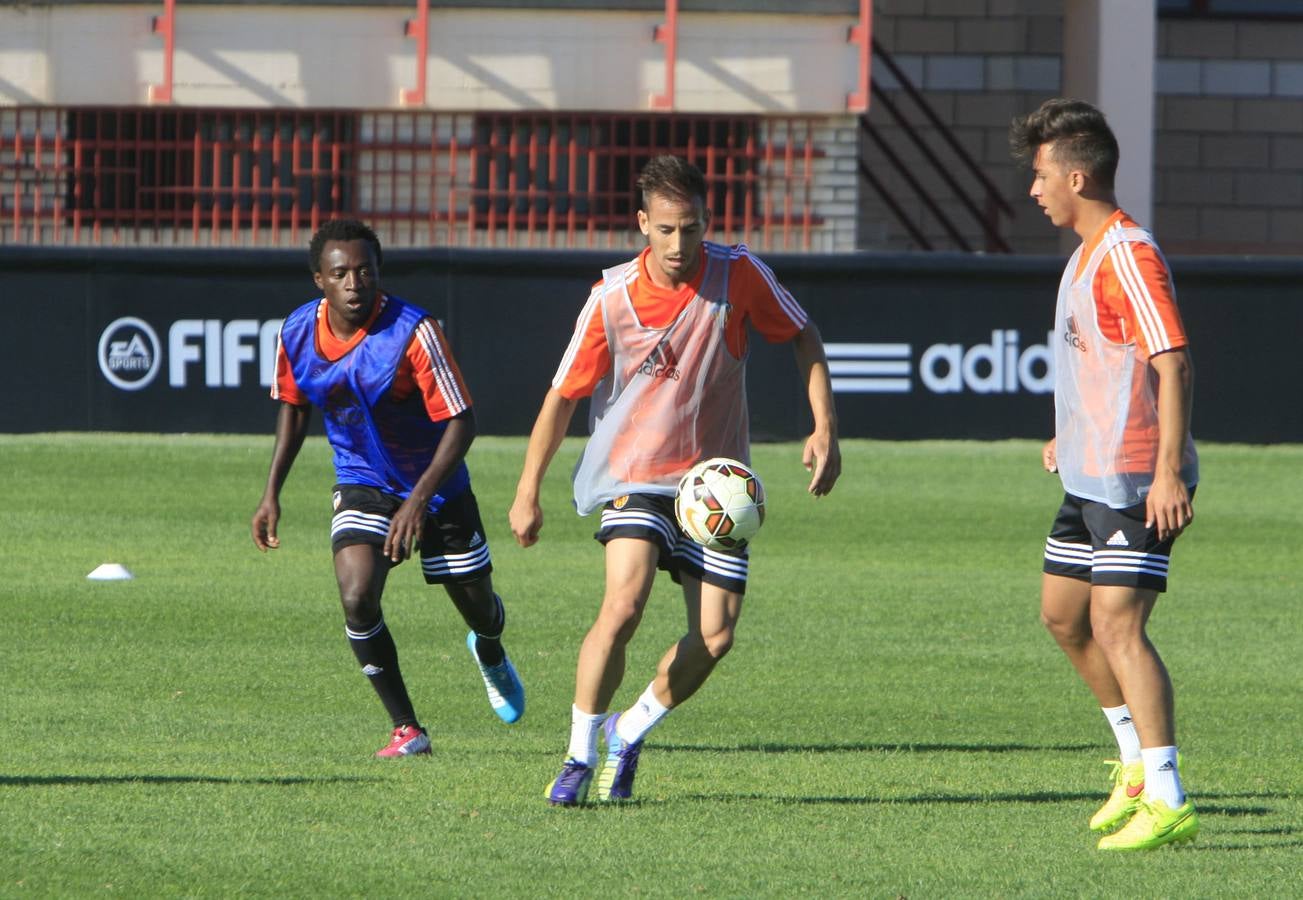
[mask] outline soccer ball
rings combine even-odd
[[[696,464],[680,480],[675,501],[675,513],[680,526],[690,538],[709,549],[728,552],[741,552],[760,529],[765,513],[765,494],[759,477],[743,463],[728,458],[712,458]]]

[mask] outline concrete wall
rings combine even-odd
[[[206,106],[387,108],[398,105],[400,89],[416,87],[416,43],[402,33],[416,6],[373,7],[198,5],[182,3],[177,4],[174,97],[177,104]],[[665,48],[651,38],[664,13],[518,9],[433,9],[430,16],[427,104],[436,109],[646,110],[651,96],[665,90]],[[855,88],[857,50],[845,40],[850,16],[680,13],[675,107],[678,111],[844,113],[847,93]],[[163,75],[162,39],[149,29],[162,5],[0,5],[0,104],[143,104]]]
[[[1303,21],[1158,19],[1156,35],[1154,164],[1121,199],[1150,197],[1154,230],[1168,252],[1298,254],[1303,243]],[[809,114],[826,117],[815,189],[815,214],[826,220],[812,248],[819,252],[916,249],[916,242],[856,173],[861,153],[902,199],[906,217],[944,250],[956,246],[918,198],[862,139],[844,101],[855,85],[857,51],[846,39],[855,4],[809,4],[809,14],[786,15],[745,3],[746,12],[701,11],[685,2],[680,18],[676,108],[683,112]],[[1068,9],[1128,0],[875,0],[873,30],[1015,214],[1001,219],[1001,231],[1016,252],[1060,254],[1062,241],[1025,196],[1029,178],[1007,156],[1008,121],[1070,88],[1066,63],[1084,39],[1066,27]],[[401,32],[415,5],[179,4],[174,98],[180,105],[392,109],[416,80],[416,44]],[[664,47],[651,39],[664,10],[657,3],[614,11],[523,5],[515,9],[431,7],[427,97],[432,110],[644,110],[665,85]],[[5,138],[5,105],[143,104],[162,74],[162,41],[149,27],[161,3],[57,3],[0,5],[0,143]],[[983,247],[981,232],[937,175],[919,165],[918,152],[898,140],[907,161],[974,246]],[[875,104],[870,119],[893,139],[904,139],[882,104]],[[1130,110],[1124,94],[1098,98],[1122,126]],[[905,95],[879,60],[872,77],[896,99]],[[935,130],[912,108],[905,115],[934,146]],[[1123,145],[1124,161],[1140,147],[1135,139]],[[1108,23],[1094,42],[1109,42]]]

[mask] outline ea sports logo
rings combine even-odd
[[[161,363],[160,343],[156,333],[148,323],[136,317],[122,317],[109,324],[102,333],[98,345],[98,359],[101,372],[110,383],[123,390],[134,391],[142,389],[150,384],[158,373]]]

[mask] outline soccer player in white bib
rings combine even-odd
[[[638,223],[649,244],[636,258],[606,271],[592,290],[533,429],[509,522],[522,547],[536,543],[543,523],[539,486],[582,396],[591,396],[592,434],[574,477],[574,499],[580,515],[602,509],[597,539],[605,548],[606,586],[600,610],[579,651],[569,747],[560,772],[545,792],[552,805],[572,806],[585,802],[596,773],[599,800],[630,799],[644,737],[670,711],[697,691],[732,644],[746,586],[747,555],[716,552],[694,543],[679,528],[672,509],[678,479],[698,460],[720,456],[749,462],[749,430],[744,378],[748,325],[769,341],[792,343],[813,416],[814,430],[804,446],[804,463],[813,473],[807,490],[816,497],[829,493],[841,471],[832,388],[822,341],[814,325],[768,267],[742,245],[724,246],[704,240],[709,221],[706,184],[700,170],[676,156],[651,159],[640,175]],[[609,706],[625,672],[625,648],[639,624],[658,568],[666,569],[682,587],[687,609],[687,632],[663,655],[654,678],[629,710],[608,716]],[[607,747],[598,773],[599,732]]]
[[[1043,622],[1098,700],[1117,740],[1120,759],[1112,761],[1112,793],[1090,821],[1091,829],[1105,833],[1097,845],[1104,850],[1148,849],[1195,837],[1199,820],[1180,779],[1171,680],[1145,628],[1159,594],[1165,591],[1172,545],[1193,518],[1192,498],[1198,478],[1198,460],[1190,432],[1193,370],[1169,269],[1152,236],[1118,207],[1113,193],[1119,146],[1101,111],[1082,101],[1054,99],[1012,124],[1009,141],[1016,157],[1032,162],[1031,195],[1054,225],[1074,231],[1082,241],[1066,266],[1059,288],[1054,335],[1056,435],[1043,449],[1043,466],[1060,475],[1066,494],[1045,546],[1041,610]]]

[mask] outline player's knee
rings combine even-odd
[[[734,640],[734,630],[730,627],[710,634],[702,634],[702,641],[708,655],[715,661],[722,659],[732,648]]]
[[[604,606],[593,629],[609,644],[622,646],[630,641],[637,629],[641,619],[641,608],[621,605],[617,606]]]
[[[380,606],[378,598],[365,591],[351,591],[341,590],[340,597],[346,623],[351,630],[363,630],[375,624],[380,619]]]
[[[1143,632],[1137,628],[1133,622],[1125,620],[1118,620],[1102,617],[1092,623],[1094,638],[1107,656],[1139,650],[1145,642]]]
[[[1083,646],[1091,640],[1093,635],[1089,627],[1085,627],[1080,621],[1059,618],[1042,611],[1040,617],[1041,623],[1060,646],[1069,647],[1078,647]]]
[[[637,593],[621,591],[615,592],[608,592],[603,599],[597,625],[608,632],[618,632],[628,639],[638,627],[645,605],[646,598]]]

